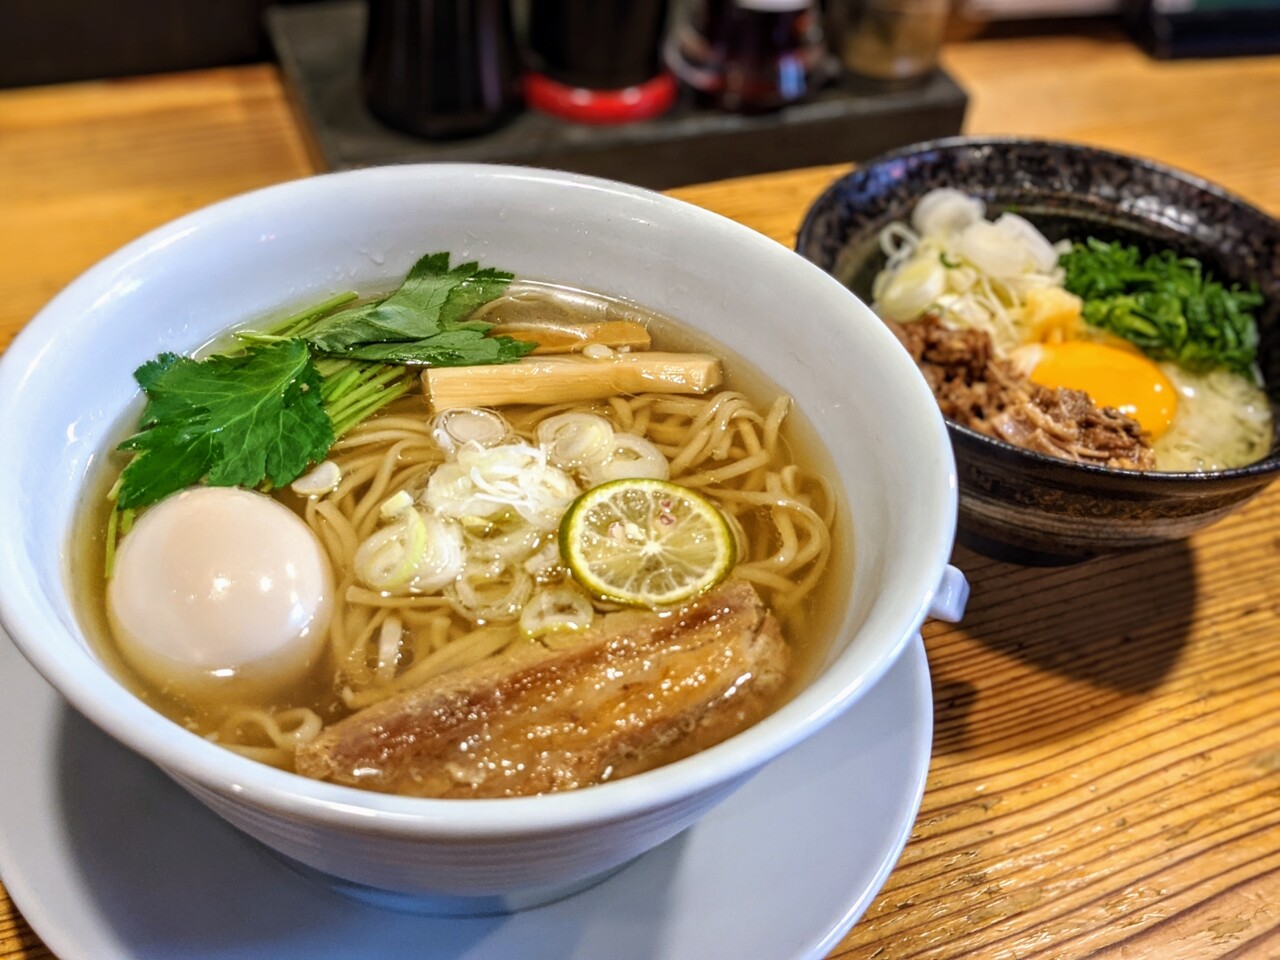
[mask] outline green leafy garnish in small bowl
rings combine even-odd
[[[1222,367],[1254,380],[1258,338],[1256,321],[1251,311],[1262,305],[1263,299],[1256,290],[1229,289],[1210,275],[1196,259],[1165,250],[1143,258],[1137,247],[1090,238],[1084,244],[1078,243],[1060,260],[1066,271],[1065,288],[1084,299],[1083,316],[1089,324],[1127,339],[1153,359],[1172,361],[1196,373]]]

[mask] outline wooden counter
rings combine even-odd
[[[925,628],[937,711],[932,769],[920,816],[901,862],[866,915],[832,954],[850,960],[1153,958],[1172,960],[1280,957],[1280,486],[1186,544],[1061,569],[1024,569],[957,551],[974,589],[964,626]],[[225,196],[313,172],[274,69],[256,67],[0,94],[0,350],[43,303],[89,264],[153,226]],[[1280,58],[1154,63],[1117,36],[969,41],[949,48],[946,65],[973,95],[968,132],[1062,137],[1147,155],[1202,175],[1280,215]],[[789,245],[808,201],[843,169],[837,166],[685,188],[675,194],[740,220]],[[49,957],[0,888],[0,960]]]

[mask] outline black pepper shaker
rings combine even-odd
[[[510,0],[369,0],[367,33],[362,74],[364,99],[373,115],[389,126],[427,138],[454,138],[480,134],[500,126],[518,113],[522,106],[517,50],[514,37]]]

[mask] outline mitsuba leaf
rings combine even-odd
[[[456,325],[481,306],[501,296],[513,278],[513,274],[489,268],[478,270],[476,263],[468,263],[459,266],[455,271],[468,271],[462,282],[452,290],[440,312],[439,323],[441,329],[448,329]]]
[[[133,450],[139,454],[125,467],[116,504],[122,509],[146,506],[197,483],[206,476],[216,456],[216,446],[213,435],[207,432],[189,431],[184,424],[151,427],[145,434],[136,435],[121,445],[121,449]],[[147,439],[145,443],[139,441],[144,435]]]
[[[348,350],[343,355],[354,359],[431,366],[468,366],[512,362],[536,349],[536,344],[507,337],[488,337],[478,330],[452,330],[418,341],[359,345]]]
[[[486,345],[484,334],[491,325],[466,319],[479,307],[501,295],[514,275],[493,269],[480,269],[474,261],[449,268],[449,253],[433,253],[417,260],[400,288],[382,300],[342,310],[321,319],[302,334],[317,352],[356,359],[383,360],[417,364],[436,363],[440,357],[455,365],[505,362],[523,355],[512,348],[496,349]],[[458,330],[474,331],[474,335],[433,346],[435,339]]]
[[[264,346],[253,346],[241,354],[212,356],[202,362],[168,353],[140,367],[134,375],[148,396],[139,431],[120,445],[137,455],[123,470],[117,504],[122,509],[144,506],[201,481],[214,485],[256,487],[266,483],[279,487],[299,477],[311,462],[323,459],[333,441],[333,427],[321,401],[321,381],[304,340],[288,340]]]
[[[382,300],[339,311],[325,318],[306,333],[306,337],[316,348],[326,352],[337,352],[357,343],[424,339],[438,331],[438,317],[451,291],[461,283],[465,276],[448,270],[448,253],[426,255],[417,261],[398,290]]]

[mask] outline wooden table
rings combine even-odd
[[[956,551],[974,589],[965,625],[926,627],[937,714],[932,769],[918,822],[900,864],[866,915],[832,954],[850,960],[925,958],[1234,958],[1280,957],[1280,485],[1223,523],[1185,543],[1057,570],[1020,568]],[[226,195],[314,172],[274,70],[268,66],[0,94],[0,349],[49,297],[92,262],[151,227]],[[1118,37],[1107,35],[965,42],[949,48],[946,65],[974,95],[968,131],[1063,137],[1148,155],[1204,175],[1280,215],[1280,58],[1155,64]],[[675,194],[736,218],[789,245],[808,201],[844,168],[823,168],[680,189]],[[0,960],[50,956],[0,889]]]

